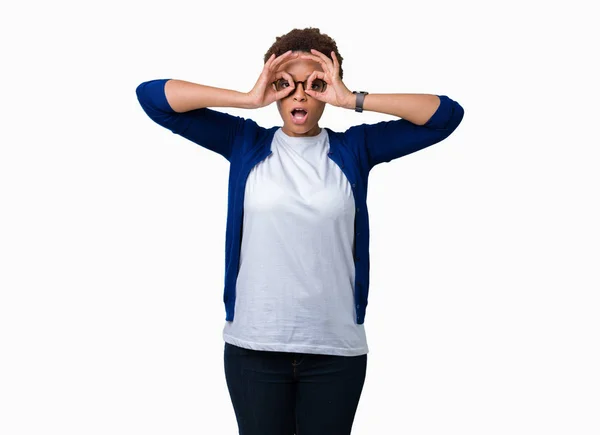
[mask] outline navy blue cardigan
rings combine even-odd
[[[141,83],[136,90],[138,100],[145,113],[156,123],[189,140],[221,155],[230,162],[226,232],[224,300],[227,321],[233,321],[242,231],[244,197],[246,180],[252,168],[271,154],[270,147],[274,133],[281,127],[264,128],[252,120],[205,108],[178,113],[171,108],[166,98],[164,88],[168,79],[159,79]],[[330,146],[329,157],[340,167],[351,185],[356,205],[354,251],[355,271],[355,300],[356,324],[363,324],[368,300],[370,264],[369,259],[369,225],[367,203],[368,174],[375,165],[401,157],[442,141],[452,133],[462,121],[465,110],[455,101],[442,94],[439,107],[426,124],[420,126],[403,119],[352,126],[344,132],[335,132],[326,127]]]

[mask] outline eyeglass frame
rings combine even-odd
[[[306,81],[293,81],[293,82],[295,86],[299,83],[303,84],[302,85],[303,90],[306,91],[306,87],[308,83],[308,79],[304,80]],[[322,81],[324,84],[323,90],[322,92],[326,90],[327,86],[327,82],[324,80],[319,78],[315,78],[314,80],[313,78],[313,82],[317,80]],[[288,80],[284,78],[279,78],[279,79],[271,83],[275,86],[276,91],[277,89],[277,82],[283,80],[287,82],[288,82]]]

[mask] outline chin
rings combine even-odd
[[[314,130],[318,130],[320,128],[315,124],[310,126],[304,125],[289,124],[284,127],[289,131],[299,135],[305,135],[310,132]]]

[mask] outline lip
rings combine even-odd
[[[308,112],[306,112],[306,115],[302,118],[299,119],[293,116],[292,112],[290,112],[290,117],[293,124],[300,125],[305,124],[308,118]]]

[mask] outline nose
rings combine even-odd
[[[306,95],[304,88],[304,83],[300,82],[296,82],[296,87],[293,92],[294,100],[298,100],[301,101],[306,100]],[[298,92],[300,89],[300,93]]]

